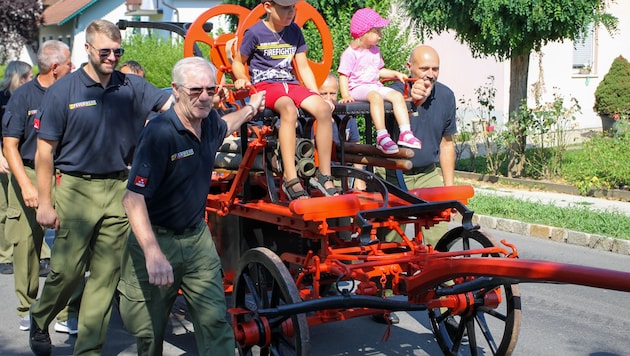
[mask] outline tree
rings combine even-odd
[[[39,26],[43,9],[40,1],[36,0],[0,0],[0,22],[2,25],[2,33],[0,36],[0,63],[4,63],[13,56],[16,56],[24,45],[36,42]]]
[[[517,116],[522,104],[527,101],[527,83],[530,52],[540,50],[546,43],[568,39],[575,41],[583,37],[589,24],[603,25],[610,31],[616,30],[617,18],[605,12],[607,0],[413,0],[407,0],[405,3],[411,15],[421,21],[422,30],[428,36],[448,30],[455,30],[457,39],[470,47],[474,56],[492,56],[499,60],[510,60],[510,74],[509,107],[510,119]],[[523,162],[526,138],[526,127],[517,126],[515,134],[518,139],[513,148],[510,159],[508,176],[520,176],[523,171]]]

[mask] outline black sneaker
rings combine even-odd
[[[0,273],[3,274],[8,274],[6,275],[12,274],[14,273],[13,268],[13,263],[9,262],[10,263],[0,263]]]
[[[48,330],[43,330],[37,325],[32,316],[30,318],[31,325],[30,326],[30,332],[29,345],[33,353],[38,356],[47,356],[51,355],[52,348],[50,336]]]
[[[42,277],[46,277],[47,275],[50,271],[50,260],[49,258],[45,258],[45,259],[40,260],[39,271],[39,276]]]

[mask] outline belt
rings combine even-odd
[[[86,179],[128,179],[128,172],[124,170],[118,171],[109,173],[101,174],[94,174],[82,172],[74,171],[73,172],[67,171],[59,171],[63,174]]]
[[[431,164],[426,166],[420,167],[415,167],[409,170],[403,170],[403,174],[406,175],[411,175],[424,174],[432,172],[436,169],[436,165],[437,164],[433,163]]]
[[[34,169],[34,160],[24,159],[23,160],[23,165],[26,167],[30,167],[28,168]]]
[[[179,235],[186,235],[191,234],[197,231],[200,227],[200,225],[198,225],[194,227],[185,228],[181,229],[171,229],[156,225],[152,225],[158,234],[162,235],[164,234],[181,236]]]

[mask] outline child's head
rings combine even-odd
[[[294,5],[300,0],[276,0],[272,1],[266,0],[261,0],[261,4],[263,5],[265,10],[267,14],[267,20],[271,21],[277,26],[283,27],[287,26],[293,22],[295,15],[296,6]]]
[[[372,9],[368,8],[364,8],[356,11],[351,20],[350,25],[350,31],[353,38],[357,39],[363,36],[369,32],[373,29],[380,29],[388,25],[391,21],[382,18],[377,12]]]

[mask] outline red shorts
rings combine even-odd
[[[278,99],[285,96],[290,97],[298,108],[300,108],[302,102],[307,98],[313,95],[320,95],[301,85],[278,82],[261,82],[254,85],[255,90],[258,91],[266,90],[265,101],[265,106],[274,111],[275,104]]]

